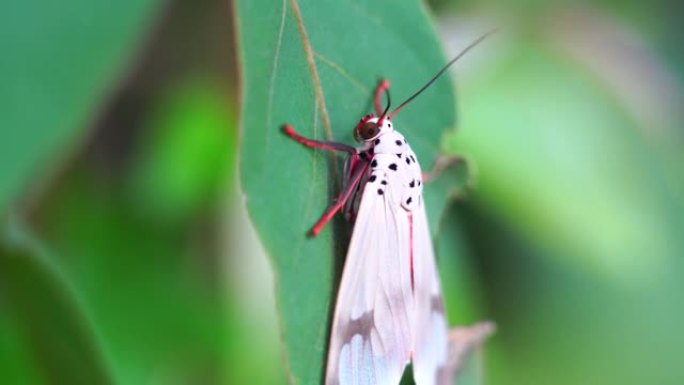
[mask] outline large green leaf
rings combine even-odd
[[[9,370],[1,370],[0,383],[30,383],[71,384],[108,384],[113,382],[101,354],[101,348],[94,338],[93,332],[71,290],[59,272],[40,251],[27,242],[0,242],[0,324],[4,335],[1,355],[14,361],[17,353],[20,357]],[[35,378],[42,376],[42,382]],[[20,341],[11,341],[12,337]]]
[[[371,111],[373,89],[380,77],[390,78],[395,101],[404,99],[434,74],[445,62],[433,29],[422,5],[416,1],[322,1],[299,4],[295,0],[276,3],[262,0],[237,2],[237,17],[242,75],[242,137],[241,176],[249,212],[275,269],[277,297],[291,381],[296,384],[319,384],[322,376],[332,299],[347,243],[345,224],[339,219],[314,239],[307,238],[306,233],[331,201],[339,186],[339,163],[331,156],[303,148],[280,133],[280,126],[287,121],[305,136],[351,142],[353,127],[360,117]],[[405,135],[425,167],[429,167],[438,150],[443,130],[454,125],[454,98],[449,80],[446,76],[395,118],[395,127]],[[433,230],[446,201],[448,185],[434,184],[426,194],[434,200],[428,208]]]
[[[119,74],[154,13],[159,0],[104,2],[78,0],[57,3],[48,1],[19,1],[5,3],[0,14],[0,51],[4,57],[0,61],[0,70],[3,80],[0,90],[0,199],[0,213],[17,196],[36,173],[44,173],[58,156],[68,149],[79,136],[112,85],[112,80]]]

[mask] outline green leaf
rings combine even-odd
[[[17,340],[17,330],[21,340],[8,344],[9,352],[3,349],[2,354],[13,357],[16,352],[24,359],[18,359],[16,363],[25,367],[9,372],[3,371],[3,383],[16,383],[25,379],[26,374],[35,379],[38,373],[44,377],[41,382],[56,384],[106,384],[113,383],[109,371],[104,362],[90,326],[72,292],[58,272],[34,246],[22,243],[0,244],[0,301],[2,334]]]
[[[0,213],[19,194],[34,177],[48,171],[55,159],[64,154],[83,133],[88,121],[94,118],[94,114],[126,63],[141,35],[146,29],[159,1],[155,0],[140,1],[98,2],[78,0],[57,3],[48,1],[20,1],[6,4],[0,14],[0,51],[3,55],[0,65],[3,82],[0,92]]]
[[[276,291],[291,382],[295,384],[320,384],[323,373],[333,295],[341,269],[347,242],[346,224],[339,218],[314,239],[306,238],[307,232],[332,200],[340,185],[339,158],[304,148],[279,132],[282,124],[289,123],[305,136],[351,143],[352,130],[360,117],[372,111],[372,93],[379,79],[383,76],[392,82],[391,92],[396,103],[406,98],[428,80],[446,62],[423,6],[417,1],[320,1],[300,5],[295,1],[271,2],[261,1],[238,1],[237,12],[242,82],[242,129],[241,176],[250,215],[272,262],[276,278]],[[443,77],[394,119],[395,127],[405,135],[426,168],[438,152],[442,131],[454,125],[454,98],[448,77]],[[428,196],[442,196],[441,201],[427,206],[432,223],[436,223],[448,194],[448,188],[436,186],[428,188],[441,190],[440,194],[427,192]]]

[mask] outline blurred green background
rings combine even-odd
[[[58,4],[42,1],[5,3],[0,14],[0,189],[0,383],[5,384],[246,384],[286,384],[270,268],[246,217],[236,175],[239,70],[237,64],[231,1],[122,1],[111,4],[74,0]],[[682,384],[684,305],[684,48],[680,7],[676,2],[476,1],[436,1],[429,2],[448,57],[494,25],[502,31],[455,66],[458,132],[444,138],[444,151],[465,155],[474,170],[471,190],[446,213],[436,250],[459,250],[439,255],[451,323],[464,324],[487,318],[497,321],[499,332],[488,343],[473,382],[492,384]]]

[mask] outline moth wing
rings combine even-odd
[[[444,312],[440,281],[436,267],[434,251],[422,196],[413,211],[414,265],[416,300],[415,327],[414,336],[413,374],[417,385],[445,385],[450,384],[451,380],[447,365],[448,353],[448,327]]]
[[[400,174],[387,168],[391,157],[378,153],[374,158],[378,163],[364,187],[340,285],[329,345],[326,378],[326,385],[395,385],[399,383],[405,367],[409,360],[413,344],[412,325],[413,319],[409,254],[409,220],[406,211],[400,207]]]

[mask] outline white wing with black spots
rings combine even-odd
[[[326,374],[326,385],[397,385],[407,364],[413,360],[416,385],[447,385],[446,375],[447,329],[433,251],[422,196],[422,172],[414,153],[400,133],[392,131],[381,135],[367,151],[374,155],[370,161],[368,174],[360,188],[360,200],[340,286],[331,334]]]
[[[446,385],[451,383],[450,373],[447,368],[448,338],[448,327],[445,316],[440,281],[436,267],[435,258],[424,205],[422,200],[413,211],[413,229],[415,289],[415,320],[413,368],[414,378],[417,385]]]
[[[413,350],[414,336],[414,302],[411,290],[410,239],[410,222],[405,210],[400,206],[401,192],[401,171],[395,158],[385,154],[376,154],[371,163],[370,175],[364,188],[342,276],[332,328],[326,374],[326,385],[343,385],[352,384],[397,385]]]
[[[412,150],[402,134],[394,131],[382,136],[375,140],[375,144],[374,151],[376,155],[381,154],[394,155],[397,169],[401,177],[401,185],[403,192],[401,195],[401,204],[407,211],[412,211],[418,202],[422,200],[422,172],[415,154]]]

